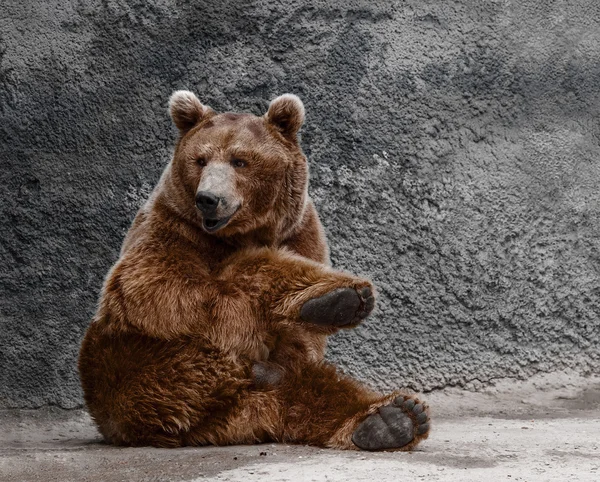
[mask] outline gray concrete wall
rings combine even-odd
[[[380,289],[377,313],[363,326],[332,338],[329,355],[347,370],[381,388],[404,386],[427,390],[455,385],[473,389],[501,377],[525,378],[533,374],[572,368],[583,375],[600,369],[600,148],[600,4],[595,0],[403,1],[325,1],[29,0],[3,0],[0,21],[0,407],[34,407],[52,403],[68,408],[82,404],[76,369],[78,346],[94,309],[103,276],[116,259],[127,227],[168,161],[176,135],[166,113],[167,96],[175,89],[188,88],[217,110],[243,110],[261,114],[272,97],[288,91],[300,95],[307,107],[307,122],[301,137],[311,165],[312,193],[329,236],[334,265],[371,276]]]

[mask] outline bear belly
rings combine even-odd
[[[273,336],[267,337],[265,343],[269,349],[268,361],[279,365],[284,368],[292,368],[296,369],[304,364],[310,364],[317,363],[323,360],[326,346],[327,335],[322,333],[308,331],[303,326],[296,324],[291,324],[278,329]]]

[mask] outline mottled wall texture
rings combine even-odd
[[[2,0],[0,22],[0,407],[79,406],[82,401],[76,369],[78,346],[94,309],[103,277],[117,257],[126,229],[170,158],[176,136],[165,107],[174,89],[189,88],[214,109],[263,113],[272,97],[289,91],[303,98],[308,114],[301,138],[310,162],[312,194],[330,239],[333,265],[371,276],[380,290],[377,313],[358,329],[332,337],[328,355],[346,370],[382,389],[400,386],[424,391],[456,385],[475,390],[495,379],[570,369],[586,374],[600,370],[600,4],[597,0],[415,0],[249,1],[217,0]]]

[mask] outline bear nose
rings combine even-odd
[[[201,212],[205,214],[211,214],[215,212],[219,203],[220,199],[212,193],[205,191],[199,191],[196,196],[196,205]]]

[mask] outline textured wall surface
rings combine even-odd
[[[177,132],[167,117],[166,104],[171,91],[187,87],[215,109],[264,113],[270,99],[283,92],[297,93],[305,102],[308,119],[301,136],[311,167],[311,191],[329,236],[334,265],[371,276],[380,290],[377,312],[361,328],[332,337],[329,354],[347,370],[381,388],[405,386],[426,390],[453,385],[474,389],[498,377],[523,377],[572,367],[584,374],[600,370],[600,4],[595,0],[463,0],[257,1],[207,0],[2,0],[0,22],[0,407],[33,407],[51,403],[70,408],[82,404],[76,369],[77,348],[92,314],[104,274],[115,261],[127,227],[169,160]]]

